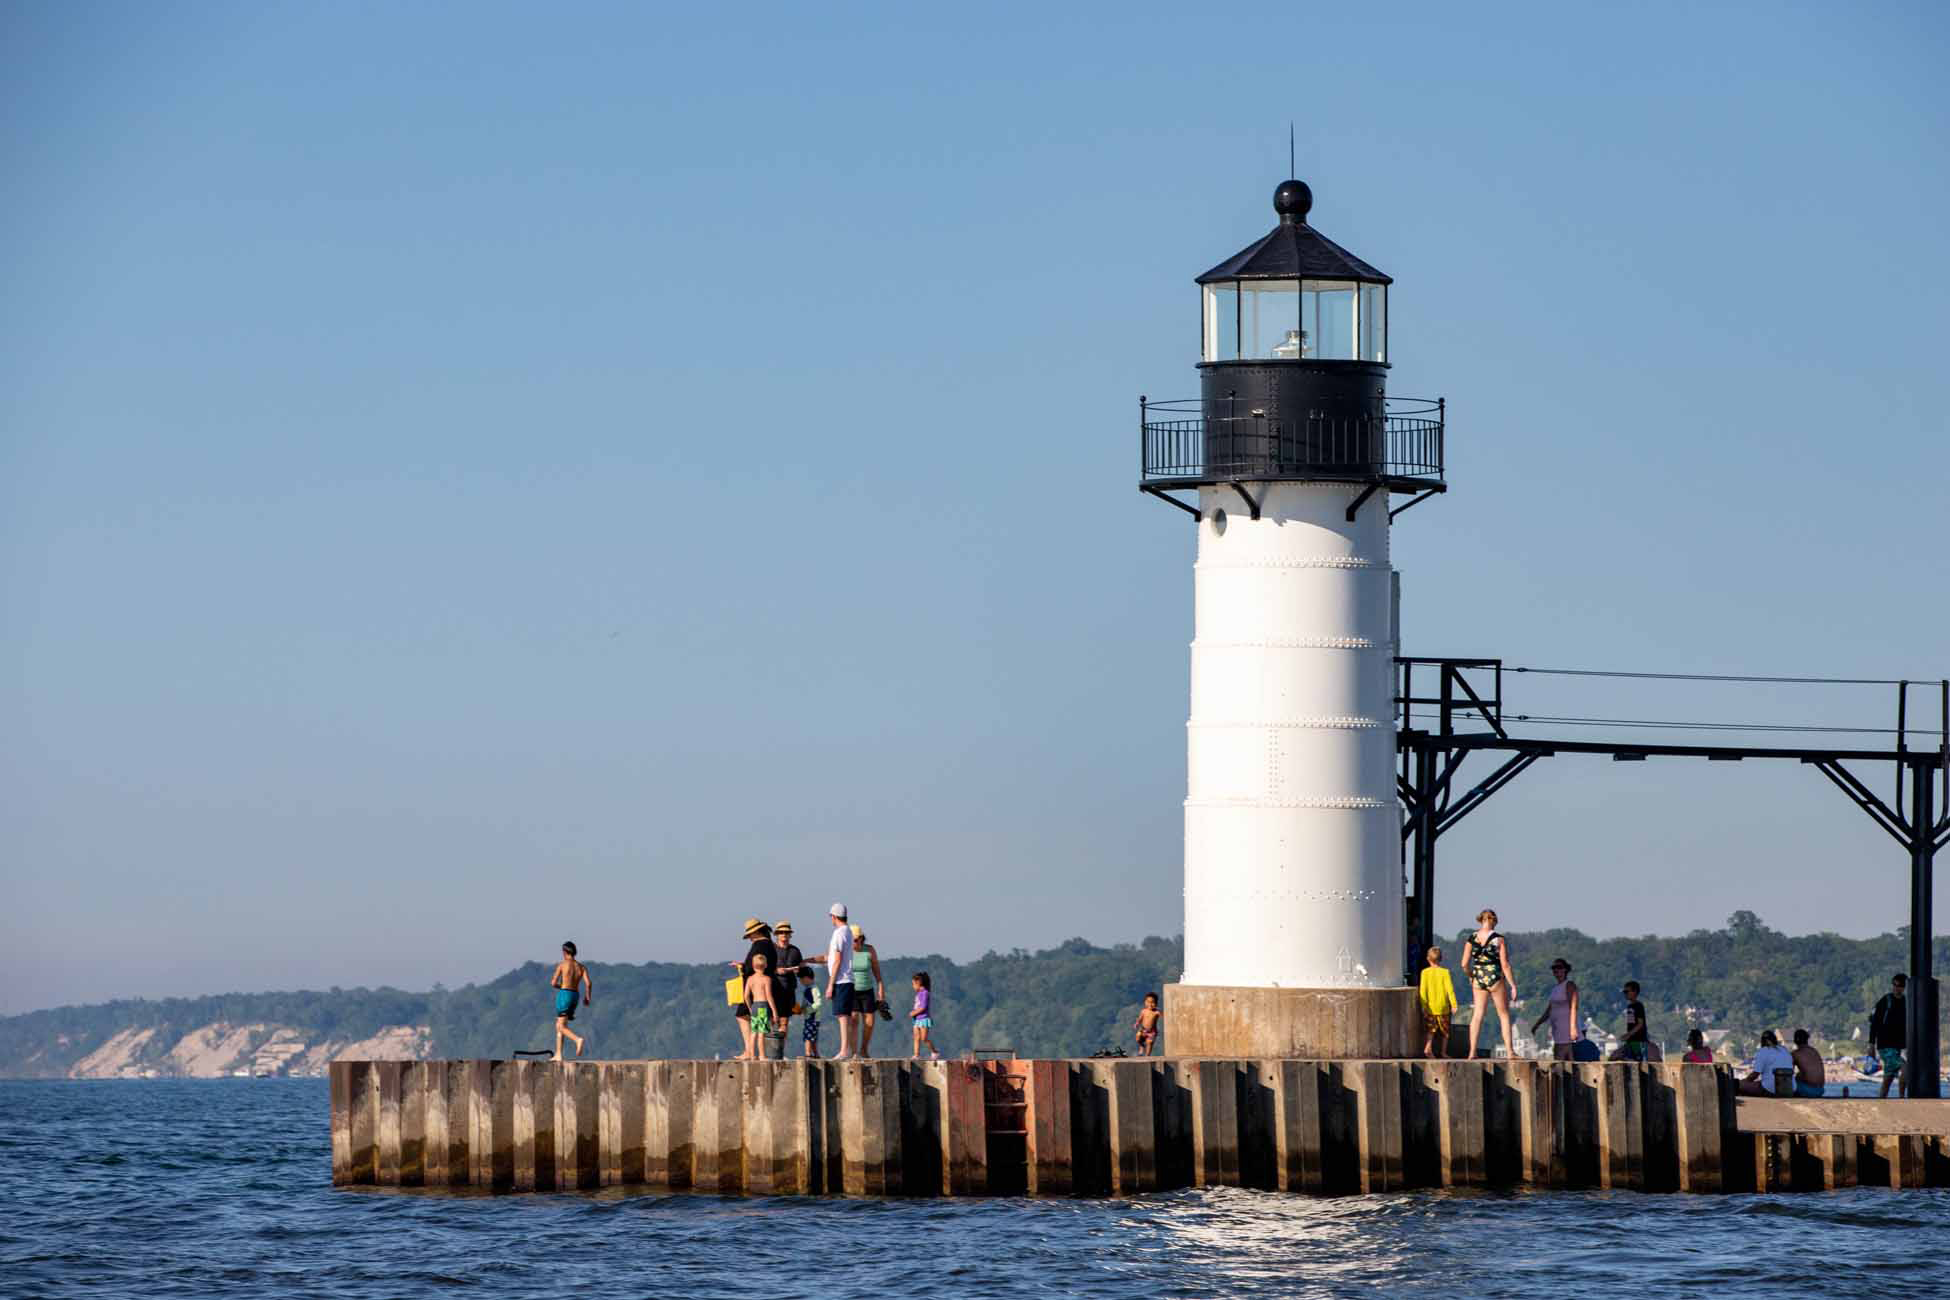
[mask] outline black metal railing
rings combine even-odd
[[[1311,479],[1443,481],[1444,399],[1387,398],[1383,413],[1348,417],[1311,412],[1300,419],[1269,419],[1262,411],[1214,416],[1200,399],[1156,402],[1140,397],[1142,482]]]
[[[1396,657],[1397,691],[1395,698],[1401,727],[1433,729],[1446,736],[1455,733],[1457,719],[1480,718],[1496,735],[1503,736],[1503,665],[1500,659],[1427,658]],[[1425,706],[1419,718],[1415,706]]]

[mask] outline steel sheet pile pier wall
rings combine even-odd
[[[1373,494],[1348,521],[1360,485],[1321,483],[1249,484],[1260,497],[1257,520],[1232,487],[1201,488],[1185,812],[1185,985],[1326,989],[1400,986],[1404,937],[1398,810],[1394,773],[1391,567],[1386,493]]]
[[[335,1062],[330,1069],[332,1176],[338,1185],[544,1191],[636,1186],[735,1195],[1124,1195],[1188,1186],[1234,1186],[1327,1195],[1432,1187],[1517,1186],[1699,1192],[1950,1185],[1950,1102],[1736,1101],[1729,1072],[1715,1066],[1467,1061],[1160,1060],[958,1062],[547,1062],[505,1061]]]

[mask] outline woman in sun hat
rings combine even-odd
[[[798,947],[792,943],[793,927],[790,921],[781,919],[773,924],[772,929],[777,961],[773,968],[776,1001],[778,1008],[778,1032],[785,1036],[781,1042],[789,1042],[788,1024],[800,992],[799,970],[804,964],[803,955]]]
[[[768,969],[777,969],[778,953],[772,938],[771,928],[754,916],[745,920],[742,937],[751,943],[743,962],[727,962],[747,980],[753,973],[753,956],[762,954],[766,957]],[[744,999],[740,998],[734,1010],[741,1034],[744,1056],[755,1055],[748,1008]]]

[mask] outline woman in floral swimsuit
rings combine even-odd
[[[1493,1001],[1500,1019],[1506,1055],[1515,1058],[1510,1002],[1515,995],[1514,980],[1510,970],[1507,941],[1495,930],[1499,919],[1493,910],[1485,909],[1477,915],[1479,929],[1464,942],[1463,964],[1471,985],[1474,1002],[1469,1038],[1470,1056],[1475,1056],[1486,1007]]]

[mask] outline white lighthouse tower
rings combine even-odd
[[[1442,490],[1441,403],[1391,403],[1384,390],[1390,360],[1387,307],[1390,278],[1311,228],[1309,187],[1290,179],[1274,195],[1280,224],[1265,237],[1199,277],[1203,318],[1202,397],[1193,403],[1143,403],[1143,488],[1196,515],[1197,531],[1185,835],[1185,964],[1180,983],[1166,988],[1167,1040],[1173,1055],[1383,1057],[1411,1054],[1421,1039],[1412,990],[1404,986],[1405,929],[1401,823],[1395,780],[1395,584],[1388,543],[1396,495]]]

